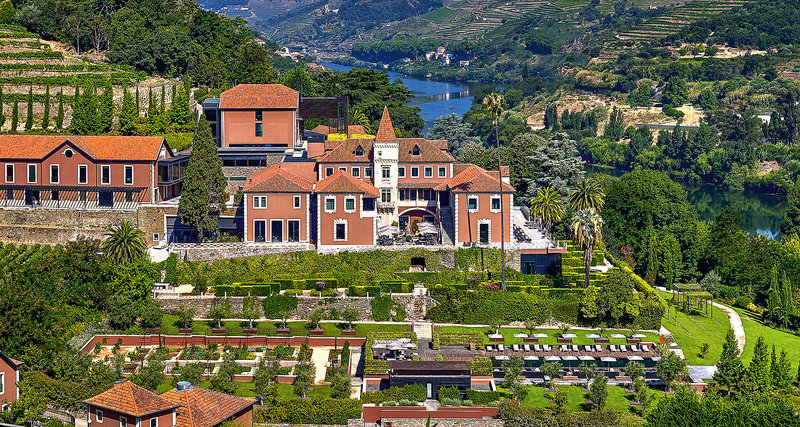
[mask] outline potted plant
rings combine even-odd
[[[243,299],[242,314],[248,321],[249,323],[247,328],[243,328],[243,333],[247,335],[255,335],[258,329],[255,327],[253,322],[259,318],[261,314],[259,308],[259,304],[257,296],[248,296]]]
[[[277,329],[276,333],[278,334],[276,335],[290,335],[291,331],[291,329],[287,327],[287,320],[291,313],[291,311],[287,310],[281,310],[279,314],[281,319],[282,319],[282,327]]]
[[[611,343],[609,338],[604,336],[606,329],[604,325],[601,325],[599,333],[600,337],[595,339],[595,343],[600,344],[607,344]]]
[[[571,344],[572,340],[572,339],[568,337],[564,337],[565,334],[570,330],[570,326],[566,323],[562,323],[558,326],[561,331],[561,336],[557,339],[557,343],[562,344]]]
[[[212,324],[212,334],[226,334],[226,328],[221,326],[221,320],[229,314],[225,312],[225,306],[216,299],[212,304],[212,306],[208,312],[208,316],[211,320]]]
[[[156,302],[151,302],[151,303],[143,305],[140,312],[142,326],[145,328],[145,332],[149,334],[157,334],[161,332],[161,325],[163,317],[163,312]]]
[[[538,338],[534,337],[535,329],[537,325],[536,321],[532,319],[525,320],[525,328],[528,333],[528,337],[522,339],[526,343],[538,343]]]
[[[312,336],[323,336],[325,332],[323,328],[320,327],[320,323],[324,316],[324,309],[317,309],[312,312],[309,315],[310,328],[309,333]]]
[[[348,329],[341,332],[343,336],[355,336],[356,332],[353,323],[360,318],[360,312],[356,309],[351,307],[346,309],[342,312],[342,319],[348,323]]]
[[[176,313],[178,318],[179,324],[183,326],[178,329],[179,333],[185,333],[189,334],[193,332],[192,322],[195,314],[195,309],[184,305],[179,308]]]

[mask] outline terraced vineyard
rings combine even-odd
[[[617,35],[615,40],[607,43],[600,58],[602,60],[615,60],[620,54],[646,43],[656,41],[680,31],[687,26],[696,21],[713,16],[727,10],[744,5],[748,0],[693,0],[675,8],[660,16],[645,22],[631,29]]]
[[[7,119],[0,130],[10,130],[13,102],[18,100],[20,117],[18,129],[22,130],[26,116],[29,91],[33,91],[33,101],[34,128],[41,130],[45,96],[48,86],[50,93],[50,114],[55,117],[58,106],[58,94],[63,91],[65,117],[63,127],[69,126],[71,115],[71,102],[76,85],[85,85],[91,82],[98,88],[102,88],[108,81],[113,85],[116,102],[121,103],[122,89],[125,85],[130,88],[140,85],[141,107],[144,111],[147,104],[147,88],[152,87],[156,90],[156,94],[160,97],[160,86],[168,82],[163,79],[149,79],[144,73],[136,72],[129,68],[89,60],[76,55],[60,43],[42,40],[37,34],[26,31],[24,28],[10,25],[0,25],[0,83],[4,96],[3,110]],[[166,87],[168,105],[171,98],[171,89],[173,82],[169,82]],[[55,126],[55,121],[51,118],[49,130]]]

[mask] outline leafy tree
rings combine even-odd
[[[119,293],[112,296],[109,305],[109,323],[112,328],[119,330],[125,330],[131,327],[134,323],[138,314],[138,306],[128,293]]]
[[[446,140],[448,143],[448,150],[454,157],[458,156],[462,148],[470,143],[476,143],[480,144],[480,138],[473,136],[472,126],[470,123],[464,122],[462,118],[453,112],[452,114],[445,115],[434,121],[433,126],[428,130],[427,138],[431,140]]]
[[[558,122],[558,118],[557,107],[555,102],[551,102],[547,104],[545,109],[544,120],[544,124],[545,128],[557,130]]]
[[[618,269],[613,269],[603,277],[600,288],[591,284],[586,290],[582,298],[581,311],[584,317],[591,319],[595,322],[612,326],[619,326],[632,323],[640,313],[642,304],[639,296],[635,291],[635,285],[630,276]]]
[[[316,309],[309,314],[308,317],[310,325],[309,324],[310,329],[319,329],[321,320],[324,318],[324,309]]]
[[[13,22],[16,11],[13,4],[11,0],[3,0],[0,4],[0,23],[4,24],[8,24]]]
[[[47,130],[50,125],[50,98],[49,85],[47,85],[45,91],[44,108],[42,122],[42,129]]]
[[[176,310],[176,314],[178,318],[179,323],[185,328],[190,328],[196,311],[192,308],[187,306],[181,306]]]
[[[139,117],[136,105],[127,87],[123,87],[123,97],[121,109],[119,115],[119,130],[124,135],[136,135],[138,132],[138,123]]]
[[[800,234],[800,180],[797,180],[789,190],[787,196],[787,202],[788,206],[781,225],[781,235],[788,236],[792,234]]]
[[[598,181],[592,178],[584,178],[573,190],[570,194],[568,199],[571,207],[574,211],[578,211],[588,209],[592,209],[596,212],[601,212],[604,202],[605,194]]]
[[[33,105],[34,99],[32,91],[32,87],[30,87],[28,96],[26,104],[27,104],[27,110],[25,126],[25,130],[30,130],[33,126]]]
[[[293,388],[295,395],[304,398],[312,385],[314,365],[309,360],[304,360],[295,365],[294,372],[296,376],[295,382]]]
[[[249,328],[253,329],[253,322],[259,318],[261,314],[259,307],[259,302],[258,297],[254,296],[248,296],[243,299],[243,303],[242,314],[249,322]]]
[[[357,321],[360,317],[360,313],[358,309],[351,307],[342,311],[342,320],[346,321],[348,325],[348,330],[353,330],[353,322]]]
[[[560,194],[551,187],[543,187],[538,189],[537,196],[531,200],[531,213],[534,217],[539,218],[546,230],[551,230],[553,225],[562,220],[564,213],[564,209],[563,200]]]
[[[211,320],[214,325],[215,323],[217,328],[221,328],[221,323],[222,319],[230,315],[227,311],[224,304],[219,301],[221,300],[215,299],[212,304],[212,305],[207,314]]]
[[[642,126],[636,130],[635,134],[632,137],[628,146],[630,159],[635,159],[643,152],[652,146],[653,142],[652,132],[650,130],[647,126]]]
[[[196,229],[201,237],[207,232],[217,231],[217,220],[210,215],[224,211],[227,197],[225,190],[227,182],[222,172],[222,161],[218,155],[209,124],[205,118],[201,116],[192,145],[192,151],[187,168],[180,201],[178,209],[178,213],[183,223]]]
[[[178,382],[187,382],[195,385],[200,384],[202,376],[205,370],[203,364],[199,362],[192,362],[179,367],[177,367],[173,370],[172,385],[173,387],[177,387]]]
[[[158,107],[152,87],[149,87],[147,97],[148,99],[148,103],[146,117],[149,119],[156,117],[158,114]]]
[[[688,378],[688,373],[686,361],[678,356],[670,350],[665,349],[662,352],[662,358],[656,362],[656,372],[659,378],[669,387],[676,380],[681,381]]]
[[[161,356],[157,353],[154,353],[146,358],[146,364],[138,369],[130,378],[132,382],[142,387],[155,392],[159,386],[164,383],[165,377],[164,371],[165,367]]]
[[[505,100],[502,94],[495,93],[491,93],[484,98],[482,103],[484,111],[493,121],[495,129],[495,137],[498,153],[498,170],[502,172],[502,164],[500,154],[500,142],[498,130],[498,120],[506,106]],[[505,228],[503,223],[505,215],[504,198],[500,196],[500,208],[501,252],[501,289],[505,290],[506,270],[505,255],[505,237],[504,239]],[[502,196],[502,181],[499,189]]]
[[[139,316],[141,319],[142,326],[146,328],[153,328],[162,326],[163,312],[157,302],[150,299],[142,303],[139,312]]]
[[[548,377],[552,379],[560,378],[562,369],[562,365],[558,362],[546,362],[542,364],[540,369],[543,374]]]
[[[667,82],[662,92],[662,101],[664,104],[668,104],[674,107],[680,107],[688,101],[688,88],[686,84],[686,80],[677,76],[673,76]]]
[[[604,129],[604,138],[614,141],[619,141],[622,137],[624,133],[624,115],[621,109],[615,106],[609,116],[609,120]]]
[[[257,396],[263,403],[262,396],[268,393],[269,388],[273,386],[273,381],[278,374],[280,366],[280,362],[274,354],[268,354],[260,359],[254,374],[254,391]]]
[[[503,384],[505,389],[514,391],[516,397],[519,397],[519,390],[522,384],[521,383],[522,375],[524,368],[524,360],[518,356],[514,356],[507,360],[503,361],[504,379]]]
[[[229,394],[234,394],[239,385],[234,379],[241,366],[237,364],[234,359],[234,355],[230,352],[223,353],[223,360],[217,372],[210,378],[210,389],[212,390]]]
[[[55,118],[55,123],[56,129],[60,130],[63,126],[64,116],[64,107],[63,92],[62,88],[59,93],[58,100],[58,107],[57,114]]]
[[[602,235],[603,219],[592,209],[585,209],[576,212],[571,227],[571,233],[573,238],[580,246],[584,252],[583,258],[585,270],[585,287],[589,286],[590,269],[593,253],[595,247],[602,244]]]
[[[716,95],[711,89],[707,88],[701,91],[698,97],[697,101],[697,105],[701,107],[704,111],[710,111],[716,108],[718,104],[718,100]]]
[[[17,131],[19,117],[18,100],[15,98],[12,111],[11,128],[12,133]]]
[[[353,108],[353,109],[349,111],[349,125],[360,125],[368,135],[371,131],[371,124],[368,118],[364,112],[357,108]],[[444,116],[433,123],[435,128],[437,122],[447,116]],[[431,138],[429,132],[429,139],[447,139],[445,138]],[[451,148],[452,144],[448,147]]]
[[[140,230],[132,225],[130,221],[124,220],[117,227],[109,226],[105,235],[106,239],[103,244],[103,248],[105,255],[117,263],[126,264],[145,255],[146,245],[144,241],[144,233]]]
[[[317,96],[317,93],[314,80],[310,76],[306,69],[305,65],[298,65],[291,70],[279,76],[279,83],[301,92],[301,96]]]
[[[644,378],[645,374],[644,370],[644,366],[640,362],[636,361],[632,361],[627,364],[625,368],[625,372],[628,376],[634,380],[641,378]]]
[[[660,241],[659,250],[662,268],[660,275],[667,288],[671,290],[676,277],[680,276],[679,270],[682,264],[682,257],[680,245],[674,235],[666,232]]]
[[[351,378],[348,374],[338,370],[333,372],[333,376],[331,379],[331,397],[335,399],[346,399],[350,397],[351,393]]]
[[[650,81],[646,81],[638,85],[637,89],[632,92],[629,97],[629,102],[631,106],[650,107],[652,106],[652,98],[655,94],[655,92],[651,85]]]
[[[590,399],[598,409],[603,409],[607,401],[608,395],[607,385],[608,379],[605,375],[597,375],[593,380],[590,385],[590,390],[589,397]]]

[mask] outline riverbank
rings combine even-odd
[[[356,68],[367,68],[391,71],[420,79],[430,79],[442,82],[455,84],[476,85],[504,84],[508,82],[497,82],[493,73],[488,70],[464,70],[456,66],[436,66],[429,64],[424,65],[412,62],[395,61],[389,64],[370,62],[361,60],[347,56],[342,56],[331,60],[328,62],[346,65]]]

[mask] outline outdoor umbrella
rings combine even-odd
[[[650,359],[653,360],[655,362],[661,359],[661,357],[659,356],[654,356]]]
[[[632,336],[633,338],[637,338],[642,339],[646,338],[646,335],[638,333]]]
[[[528,355],[529,356],[524,356],[524,358],[523,359],[527,361],[538,361],[539,359],[539,357],[538,356]]]
[[[605,357],[601,358],[601,361],[606,363],[608,367],[609,364],[617,361],[617,359],[612,357]]]
[[[424,234],[437,234],[437,231],[435,226],[431,223],[421,222],[423,223],[417,223],[418,231],[419,233]]]
[[[642,361],[643,359],[642,357],[633,355],[635,356],[627,356],[627,359],[630,361]]]
[[[600,335],[596,334],[588,334],[587,333],[586,338],[591,339],[595,339],[600,338]]]
[[[548,356],[544,359],[547,361],[559,361],[562,359],[558,356],[554,356]]]
[[[501,355],[499,356],[495,356],[495,360],[510,360],[510,358],[509,356]]]
[[[513,337],[518,338],[528,338],[528,334],[524,333],[517,333],[513,335],[515,336]]]
[[[533,337],[538,338],[547,338],[548,336],[547,334],[541,333],[536,333],[538,334],[534,334]]]
[[[592,356],[584,355],[580,356],[578,356],[579,360],[584,361],[593,361],[596,359]]]
[[[622,334],[611,334],[610,336],[611,338],[620,339],[626,338],[626,336]]]
[[[571,363],[570,362],[579,360],[578,359],[578,357],[570,355],[568,355],[562,357],[562,360],[567,362],[567,367],[571,367]]]
[[[575,334],[569,333],[561,335],[564,338],[577,338],[577,335]]]
[[[490,334],[487,336],[491,339],[502,339],[503,337],[503,335],[499,334]]]
[[[389,225],[379,226],[378,231],[379,235],[383,236],[387,236],[397,234],[399,233],[399,228],[395,226]]]

